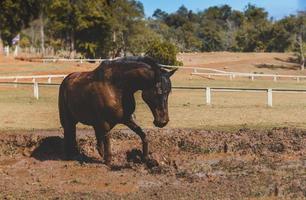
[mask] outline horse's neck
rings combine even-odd
[[[115,66],[112,70],[112,78],[111,78],[115,85],[116,85],[122,89],[127,90],[129,90],[135,92],[138,90],[142,90],[153,86],[155,74],[153,70],[145,67],[131,67],[127,66],[125,69],[125,66],[120,66],[122,67],[116,69]]]

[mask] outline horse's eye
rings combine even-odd
[[[157,94],[163,94],[162,89],[161,88],[157,88]]]
[[[161,86],[162,86],[161,82],[157,82],[159,83],[156,83],[156,90],[157,94],[162,94],[163,92]]]

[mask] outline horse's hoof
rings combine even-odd
[[[108,170],[112,170],[112,166],[111,163],[105,163],[105,168]]]
[[[159,165],[159,164],[155,159],[151,159],[147,158],[145,162],[145,163],[147,166],[147,167],[151,169],[152,168],[160,166]]]
[[[70,153],[66,153],[64,157],[66,161],[67,159],[69,161],[70,160],[74,160],[76,156],[76,154],[69,152]]]
[[[104,163],[106,166],[111,167],[111,161],[109,160],[105,160]]]

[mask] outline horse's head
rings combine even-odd
[[[154,122],[153,120],[154,125],[161,128],[162,127],[166,126],[169,121],[168,108],[168,97],[171,90],[171,83],[170,78],[174,73],[177,69],[172,70],[168,71],[164,69],[158,69],[161,70],[157,73],[156,78],[154,85],[154,87],[147,89],[143,90],[142,95],[143,100],[147,103],[154,117]]]

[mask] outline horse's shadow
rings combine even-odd
[[[43,138],[39,143],[39,145],[32,151],[31,156],[33,158],[40,161],[46,161],[50,160],[59,161],[63,161],[67,160],[65,155],[64,148],[64,139],[58,136],[51,136],[49,137]],[[135,163],[140,164],[141,162],[141,158],[142,154],[140,150],[135,150],[129,151],[126,154],[128,163],[127,164],[119,165],[113,165],[109,168],[114,171],[119,171],[123,169],[131,168],[131,163]],[[91,157],[79,151],[77,155],[72,159],[82,164],[85,163],[101,164],[105,163],[101,159],[99,160],[96,158]]]
[[[40,161],[55,160],[67,160],[65,155],[64,148],[64,139],[58,136],[51,136],[45,138],[41,140],[38,146],[32,151],[31,156],[31,157],[36,159]],[[102,163],[102,161],[88,156],[84,153],[78,152],[78,154],[72,159],[78,161],[81,163]]]

